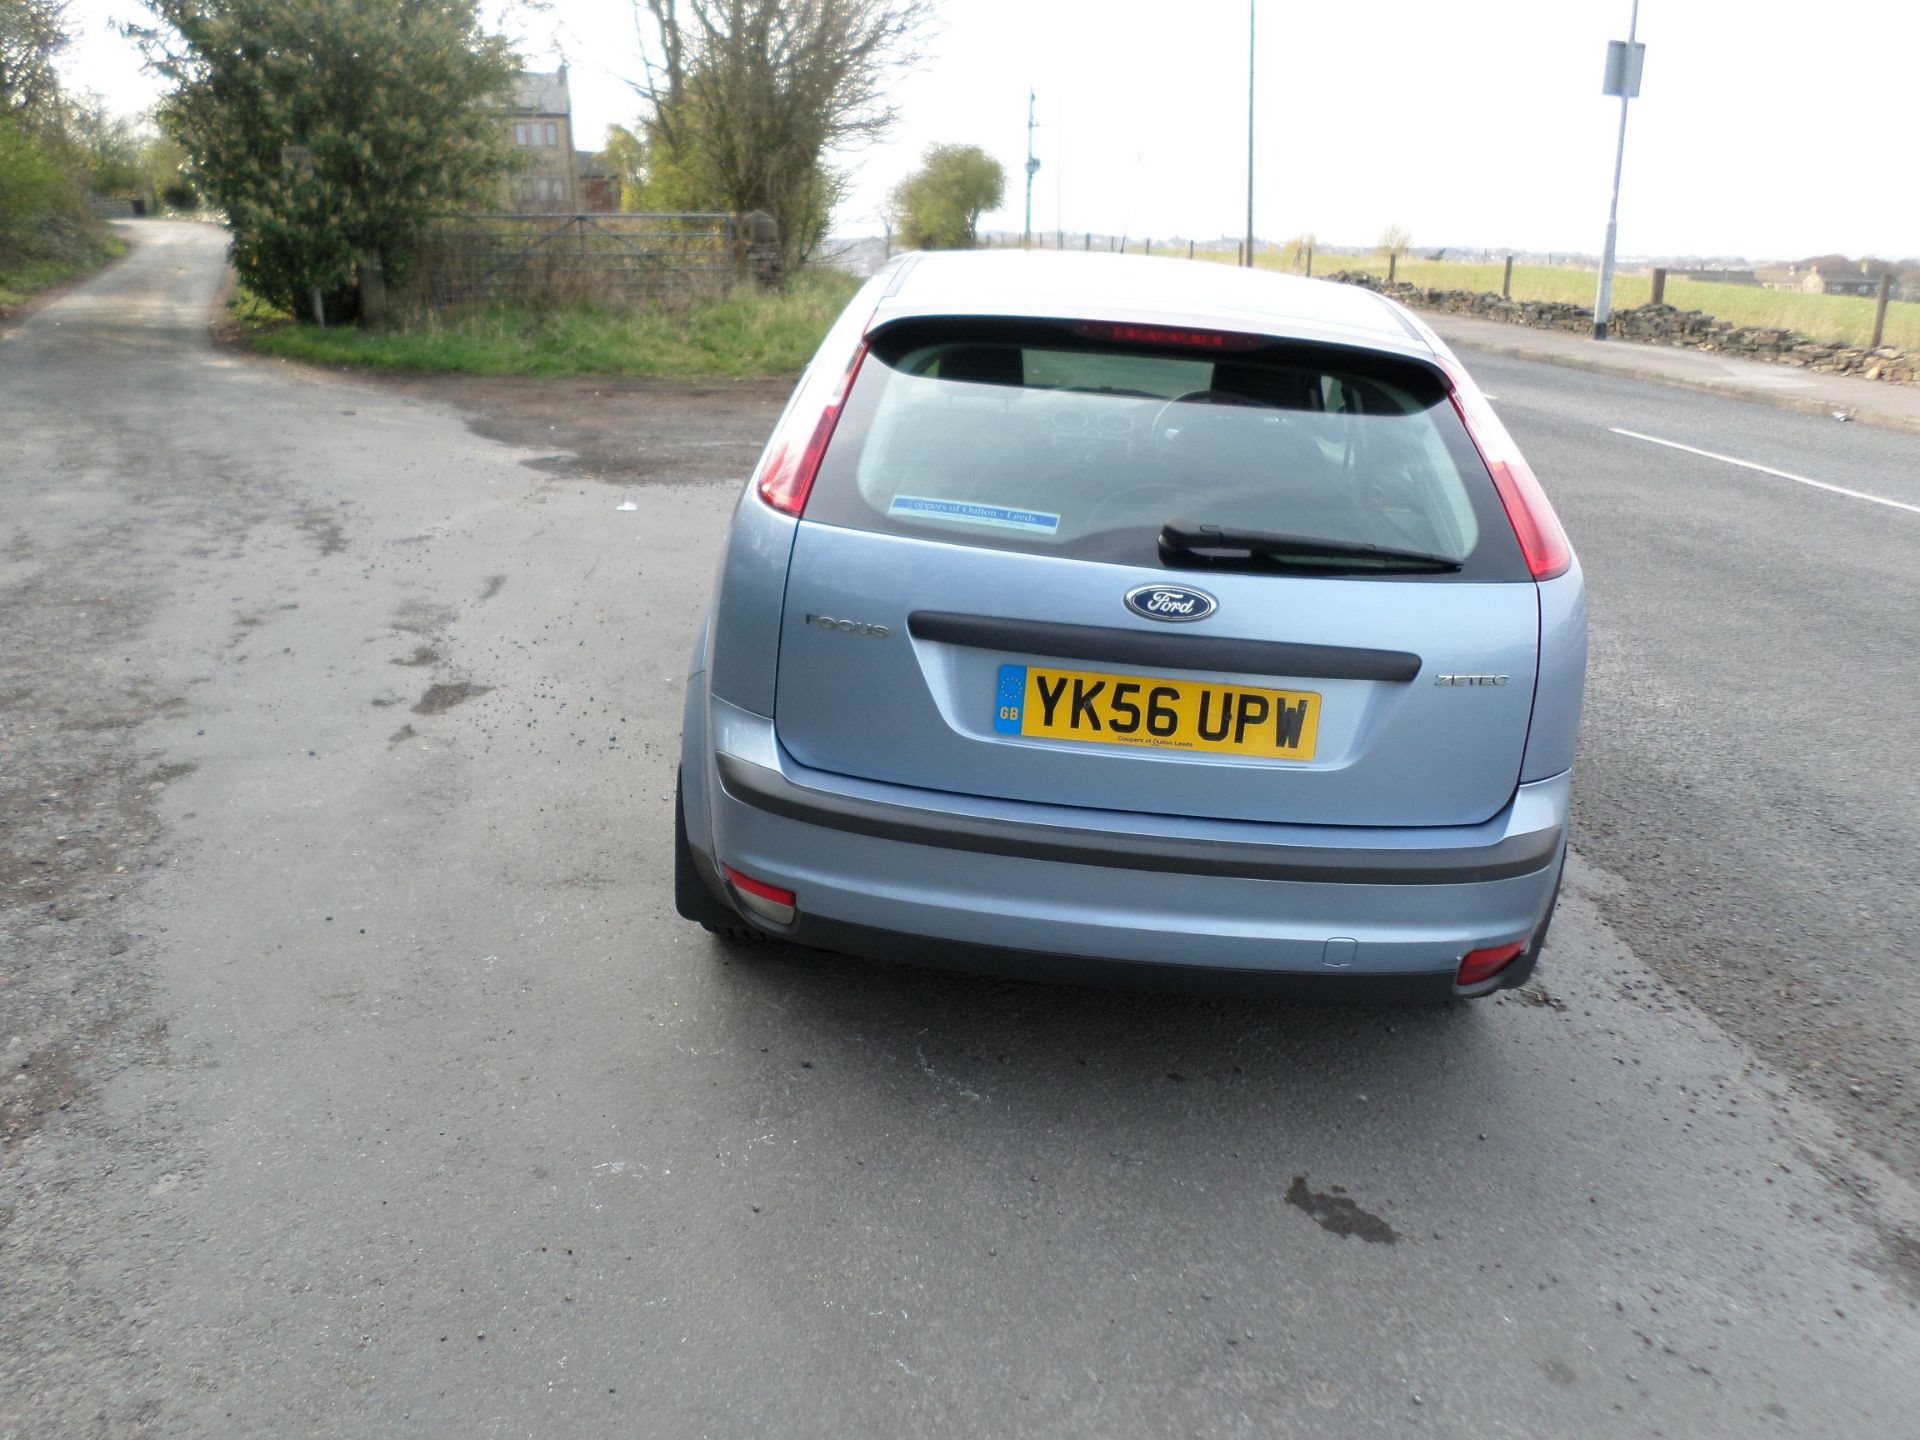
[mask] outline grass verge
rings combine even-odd
[[[0,320],[4,320],[34,295],[96,269],[125,253],[125,243],[116,236],[101,236],[80,254],[53,258],[0,259]]]
[[[492,306],[429,314],[407,327],[378,331],[302,325],[243,289],[236,294],[229,311],[239,336],[260,353],[314,363],[361,365],[414,371],[546,377],[607,374],[683,379],[781,376],[799,373],[860,282],[835,270],[810,269],[796,276],[785,290],[769,292],[744,287],[711,297],[633,306],[593,305],[539,308]]]
[[[1666,288],[1666,302],[1680,309],[1700,311],[1733,325],[1791,330],[1829,342],[1865,346],[1871,338],[1874,298],[1774,291],[1760,287],[1670,278]],[[1511,297],[1523,301],[1554,301],[1593,306],[1598,272],[1575,266],[1514,265]],[[1396,268],[1396,279],[1424,287],[1499,293],[1505,264],[1402,258]],[[1889,304],[1883,344],[1920,350],[1920,302],[1894,301]],[[1643,273],[1616,273],[1612,302],[1617,310],[1645,305],[1651,299],[1651,277]],[[1386,275],[1385,256],[1315,255],[1314,272],[1322,276],[1345,270]],[[1260,266],[1298,273],[1286,256],[1260,254]],[[1232,264],[1234,251],[1203,251],[1195,257]]]

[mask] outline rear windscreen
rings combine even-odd
[[[1248,348],[1211,352],[1104,341],[1069,323],[920,321],[899,323],[874,336],[806,508],[808,520],[969,544],[1159,566],[1157,536],[1170,519],[1439,557],[1462,566],[1453,579],[1521,579],[1526,575],[1493,486],[1437,374],[1418,363],[1345,348],[1244,342]]]

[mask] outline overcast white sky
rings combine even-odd
[[[1313,231],[1326,243],[1370,244],[1391,221],[1408,226],[1416,244],[1599,250],[1620,107],[1599,93],[1606,40],[1626,37],[1631,0],[1376,0],[1363,4],[1254,0],[1259,10],[1256,225],[1263,238]],[[1822,252],[1920,255],[1920,207],[1911,124],[1920,11],[1910,0],[1836,0],[1817,6],[1773,0],[1644,0],[1638,35],[1648,46],[1643,96],[1632,103],[1620,221],[1621,253],[1791,257]],[[923,67],[899,84],[902,122],[889,142],[849,158],[857,180],[835,228],[843,234],[878,233],[880,200],[932,142],[978,143],[1008,167],[1008,203],[985,227],[1020,229],[1027,88],[1039,93],[1034,228],[1163,237],[1237,235],[1245,223],[1247,0],[947,0]],[[577,134],[586,146],[639,109],[625,81],[641,70],[629,0],[560,0],[519,27],[534,68],[571,60]],[[67,66],[71,82],[138,110],[158,94],[106,20],[141,16],[138,0],[75,0],[71,13],[82,33]]]

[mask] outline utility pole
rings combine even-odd
[[[1029,98],[1029,111],[1027,119],[1027,157],[1025,163],[1026,184],[1025,193],[1025,216],[1023,232],[1023,248],[1030,248],[1032,227],[1032,195],[1034,178],[1042,164],[1033,152],[1035,123],[1035,92],[1030,87]]]
[[[1645,47],[1637,42],[1637,16],[1639,0],[1632,0],[1629,37],[1626,42],[1610,41],[1603,94],[1620,96],[1621,112],[1608,222],[1594,310],[1594,339],[1607,340],[1610,319],[1617,233],[1617,215],[1629,102],[1638,94]]]
[[[1245,266],[1251,268],[1254,263],[1254,255],[1255,107],[1255,0],[1249,0],[1249,58],[1246,233],[1243,256]]]

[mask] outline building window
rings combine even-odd
[[[569,199],[565,179],[546,175],[521,178],[514,187],[515,200],[522,209],[530,211],[558,211]]]
[[[557,122],[544,122],[544,142],[546,146],[557,147],[559,143]]]

